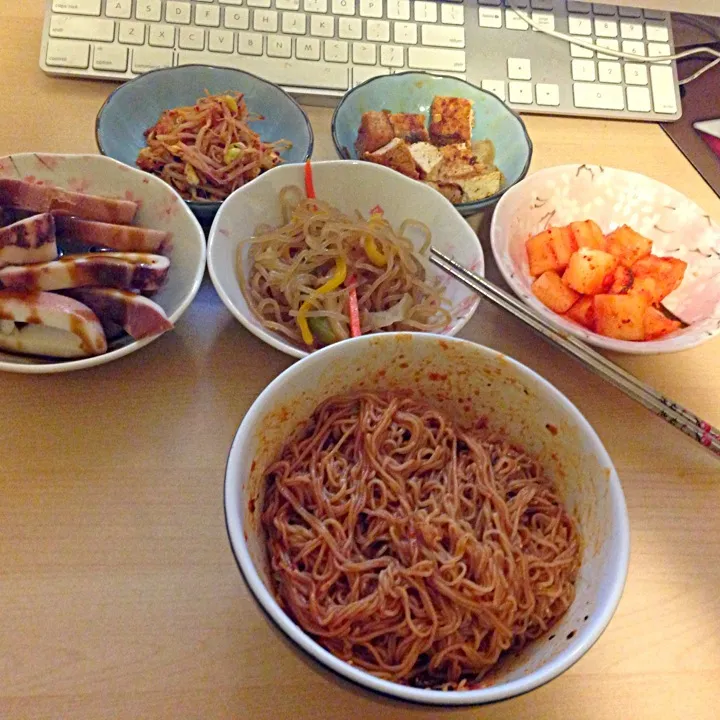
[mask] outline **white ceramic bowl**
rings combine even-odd
[[[167,283],[153,298],[165,311],[172,322],[176,323],[196,295],[204,273],[206,253],[204,234],[198,222],[181,197],[168,185],[160,179],[101,155],[70,155],[23,153],[0,158],[0,177],[16,178],[53,185],[69,190],[137,201],[140,205],[135,220],[137,226],[170,232],[172,241],[171,262]],[[150,337],[137,341],[125,336],[117,341],[111,342],[106,354],[75,360],[59,360],[32,358],[0,352],[0,370],[34,374],[63,372],[82,369],[103,364],[127,355],[147,345],[159,336]]]
[[[348,213],[358,210],[365,216],[378,204],[383,208],[385,216],[396,230],[405,219],[410,218],[424,222],[431,229],[433,245],[480,275],[484,275],[484,261],[481,245],[475,233],[455,210],[451,203],[434,190],[387,168],[360,161],[326,161],[312,164],[314,185],[317,197]],[[208,240],[208,270],[217,292],[231,313],[251,332],[272,346],[294,357],[304,357],[309,353],[280,334],[265,329],[249,307],[236,276],[236,256],[239,243],[254,235],[256,227],[261,224],[281,225],[282,221],[278,197],[281,189],[289,184],[304,188],[304,164],[278,166],[262,175],[250,184],[235,191],[223,204],[212,225]],[[445,335],[456,335],[476,310],[480,298],[433,266],[432,271],[444,284],[451,304],[452,322],[441,332]]]
[[[497,205],[491,226],[492,250],[502,275],[516,294],[556,325],[590,344],[613,351],[638,354],[650,354],[672,352],[694,347],[720,333],[720,228],[705,211],[675,189],[643,175],[623,170],[591,165],[567,165],[545,169],[530,175],[507,192]],[[532,293],[525,243],[529,236],[551,225],[561,225],[590,218],[596,221],[605,233],[625,223],[652,240],[654,255],[678,257],[688,263],[683,284],[663,301],[663,305],[687,323],[687,327],[658,340],[639,342],[625,341],[602,336],[561,317],[542,304]]]
[[[590,424],[564,395],[529,368],[492,350],[464,340],[419,333],[390,333],[347,340],[314,353],[278,376],[254,402],[240,426],[230,450],[225,479],[225,513],[230,542],[243,577],[267,616],[300,648],[334,672],[375,691],[406,700],[439,705],[470,705],[501,700],[532,690],[562,673],[586,653],[608,624],[618,604],[626,578],[629,556],[628,516],[620,483],[610,458]],[[263,502],[264,469],[277,457],[286,441],[324,398],[363,387],[374,389],[408,389],[448,409],[453,408],[459,420],[472,421],[486,415],[490,423],[540,459],[545,469],[556,481],[584,537],[584,554],[577,584],[577,597],[567,613],[547,635],[528,645],[506,668],[496,673],[492,686],[464,692],[446,692],[409,687],[382,680],[340,660],[320,646],[286,615],[273,595],[260,519]],[[463,410],[469,396],[473,398],[472,411]]]

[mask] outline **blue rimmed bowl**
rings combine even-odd
[[[264,119],[252,123],[252,128],[266,141],[286,139],[293,145],[280,155],[286,164],[303,162],[311,156],[314,142],[313,132],[308,117],[296,101],[278,86],[259,77],[241,70],[200,65],[187,65],[150,71],[122,85],[109,96],[98,113],[96,121],[96,142],[101,153],[135,168],[139,150],[145,146],[144,131],[158,121],[161,113],[167,109],[194,104],[207,91],[212,94],[236,91],[244,93],[248,108],[252,113],[262,115]],[[210,223],[220,206],[220,202],[188,201],[188,205],[201,222]]]
[[[528,171],[533,151],[532,142],[522,119],[496,96],[456,77],[417,72],[406,72],[373,78],[347,92],[338,104],[332,119],[332,137],[339,157],[346,159],[358,159],[354,146],[363,112],[387,109],[392,112],[422,113],[427,116],[433,99],[436,95],[467,98],[473,102],[475,118],[472,141],[488,139],[494,143],[496,156],[495,163],[507,179],[500,192],[478,201],[455,205],[461,215],[468,216],[494,205],[504,192],[524,178]]]

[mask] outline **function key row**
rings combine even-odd
[[[491,7],[510,7],[514,6],[522,10],[526,8],[551,11],[564,10],[571,12],[601,16],[615,16],[637,18],[643,17],[655,20],[664,20],[667,16],[666,12],[648,9],[643,10],[633,7],[625,7],[604,3],[591,3],[578,0],[529,0],[478,0],[478,4]]]

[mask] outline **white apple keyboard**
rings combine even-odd
[[[661,59],[674,53],[669,13],[570,0],[185,0],[47,0],[39,65],[49,74],[124,81],[153,68],[198,63],[243,69],[279,84],[304,101],[316,104],[334,104],[346,90],[374,76],[416,70],[455,74],[498,95],[517,111],[669,122],[682,115],[675,63]],[[526,13],[543,29],[561,32],[579,41],[638,57],[620,58],[553,37],[529,26],[520,13]]]

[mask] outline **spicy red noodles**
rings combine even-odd
[[[488,431],[463,431],[441,412],[408,395],[363,393],[331,398],[319,406],[304,431],[284,448],[280,458],[266,470],[267,488],[262,518],[267,534],[272,574],[280,601],[298,624],[338,657],[381,678],[422,687],[465,690],[477,683],[507,649],[518,649],[553,625],[573,601],[581,553],[581,538],[556,489],[534,459]]]

